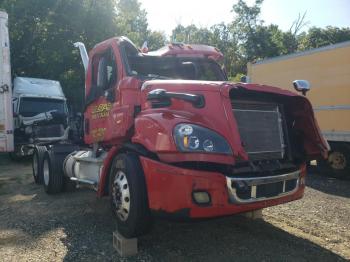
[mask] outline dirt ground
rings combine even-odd
[[[314,174],[308,175],[305,197],[301,200],[275,207],[264,209],[263,220],[250,220],[240,216],[229,217],[196,223],[179,223],[164,221],[156,221],[154,228],[150,234],[139,239],[139,255],[129,258],[121,258],[112,247],[112,235],[115,225],[109,209],[108,199],[98,199],[93,191],[82,189],[72,192],[51,196],[45,194],[42,187],[34,184],[32,179],[30,162],[13,163],[3,156],[0,160],[0,261],[234,261],[346,261],[350,259],[350,181],[342,181],[331,179]]]

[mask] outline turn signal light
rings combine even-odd
[[[196,203],[200,205],[202,205],[209,204],[211,200],[210,201],[210,196],[208,192],[202,191],[196,191],[198,192],[193,192],[193,198]]]

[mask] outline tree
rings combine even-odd
[[[70,103],[74,105],[78,108],[82,108],[83,104],[84,73],[77,50],[74,49],[73,43],[77,41],[84,41],[88,49],[98,42],[116,34],[116,30],[114,22],[115,14],[115,2],[112,0],[67,0],[63,1],[47,0],[3,0],[0,7],[4,9],[9,13],[9,23],[11,47],[11,58],[13,75],[45,78],[59,80]]]
[[[146,39],[148,35],[148,31],[147,14],[145,10],[141,8],[141,4],[136,0],[118,0],[116,6],[117,10],[116,17],[116,23],[117,31],[122,35],[126,36],[137,45],[141,46]]]
[[[341,42],[348,41],[350,40],[350,28],[341,28],[328,26],[325,28],[321,28],[313,27],[309,29],[307,33],[304,33],[299,36],[299,43],[298,50],[306,50],[320,47]]]

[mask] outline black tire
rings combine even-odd
[[[329,156],[327,160],[322,160],[318,161],[318,165],[320,173],[327,176],[334,177],[340,179],[350,179],[350,146],[346,144],[342,143],[331,143],[331,151],[329,152]]]
[[[44,155],[47,150],[45,146],[36,146],[33,153],[32,161],[32,165],[33,177],[36,184],[42,184],[43,180],[43,171],[42,167],[43,165],[43,161]]]
[[[63,190],[64,178],[62,168],[62,163],[56,159],[56,157],[55,153],[51,151],[47,151],[44,155],[43,162],[43,182],[44,188],[46,193],[51,194],[55,194],[60,192]]]
[[[124,236],[128,238],[137,237],[145,234],[150,230],[152,223],[152,219],[149,208],[148,203],[147,190],[143,170],[137,154],[131,153],[124,153],[116,156],[111,167],[109,184],[110,200],[113,213],[115,215],[117,222],[117,230]],[[121,218],[121,215],[117,213],[122,209],[118,207],[118,199],[123,198],[116,192],[122,192],[115,189],[118,187],[115,181],[116,178],[121,177],[121,174],[125,176],[129,192],[129,197],[127,202],[129,202],[129,209],[127,213],[127,217]]]

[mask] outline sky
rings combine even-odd
[[[214,1],[196,0],[139,0],[143,8],[147,11],[147,15],[150,29],[164,32],[169,36],[173,28],[180,24],[185,25],[194,24],[200,27],[208,27],[214,24],[222,22],[229,22],[233,20],[234,14],[231,12],[233,4],[238,0],[218,0]],[[328,25],[340,27],[350,27],[350,0],[264,0],[261,12],[261,18],[268,24],[276,24],[283,30],[289,30],[292,24],[297,19],[298,14],[302,14],[306,11],[306,20],[309,24],[303,29],[306,30],[311,26],[324,27]],[[252,0],[246,0],[247,4],[251,5],[256,1]]]

